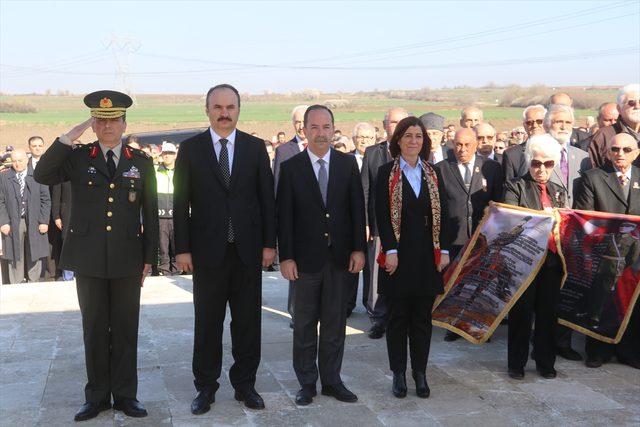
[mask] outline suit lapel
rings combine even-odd
[[[20,196],[20,185],[17,176],[17,174],[12,168],[10,173],[13,175],[8,179],[11,183],[14,190],[14,194],[16,199],[19,205],[21,203]]]
[[[340,170],[338,163],[341,159],[336,155],[334,155],[333,149],[330,149],[329,175],[329,179],[327,189],[327,202],[326,207],[329,208],[329,206],[333,207],[332,199],[336,191],[336,186],[340,183],[348,184],[348,181],[342,180],[341,177],[337,176]]]
[[[628,212],[635,212],[640,211],[640,169],[632,165],[632,171],[630,184],[628,204],[629,207]]]
[[[247,144],[250,143],[244,139],[239,131],[236,131],[236,136],[233,157],[232,169],[231,170],[230,188],[233,188],[235,183],[237,180],[239,175],[243,169],[243,162],[246,157]]]
[[[472,175],[469,192],[472,193],[478,190],[482,189],[482,173],[483,157],[476,155],[476,159],[472,173]],[[466,190],[466,185],[465,188]]]
[[[556,165],[553,170],[551,176],[550,181],[560,186],[566,191],[567,191],[567,187],[565,183],[564,182],[564,178],[560,169],[560,165]]]
[[[457,163],[455,156],[454,157],[447,159],[452,174],[457,180],[459,184],[465,193],[468,193],[468,191],[465,184]]]
[[[201,141],[201,147],[204,159],[207,159],[214,175],[216,176],[222,186],[222,187],[226,189],[226,187],[215,152],[211,135],[209,128],[203,134],[202,133],[203,137]],[[235,152],[234,155],[235,158]]]
[[[322,207],[324,204],[317,179],[315,175],[311,160],[309,156],[305,154],[301,156],[302,172],[312,193],[315,195],[313,196]],[[331,164],[335,162],[330,161],[330,169],[332,168]],[[331,181],[331,171],[329,178]],[[330,188],[330,182],[327,187]],[[329,197],[327,193],[327,201]]]
[[[525,180],[526,185],[525,192],[525,197],[527,206],[533,207],[533,208],[538,210],[542,209],[542,204],[540,199],[539,190],[540,192],[538,185],[534,179],[529,179]]]
[[[623,203],[627,209],[629,205],[627,199],[624,195],[623,189],[622,189],[616,174],[615,170],[611,167],[611,171],[607,172],[605,176],[605,182],[610,188],[619,200]],[[632,183],[629,185],[633,185]]]

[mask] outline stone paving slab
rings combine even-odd
[[[262,395],[268,408],[264,411],[251,411],[233,399],[233,390],[228,379],[228,369],[232,363],[228,312],[224,337],[224,362],[220,388],[211,411],[203,416],[193,416],[188,409],[194,393],[191,365],[193,338],[192,284],[189,276],[148,279],[143,289],[138,353],[139,399],[145,403],[150,415],[143,419],[128,418],[119,412],[105,411],[98,418],[81,424],[88,426],[347,426],[517,426],[534,425],[555,426],[640,425],[640,371],[613,362],[600,369],[588,369],[581,363],[558,359],[556,366],[559,374],[556,380],[543,380],[536,374],[534,364],[530,361],[523,381],[513,381],[506,374],[506,327],[499,327],[490,343],[478,346],[460,340],[451,344],[443,341],[444,331],[434,327],[428,373],[432,394],[427,400],[417,398],[409,378],[409,395],[403,399],[395,399],[390,392],[391,379],[384,340],[371,340],[365,335],[370,322],[360,303],[349,321],[342,374],[344,382],[360,397],[356,404],[342,403],[320,394],[309,407],[297,407],[294,402],[298,386],[291,360],[291,332],[286,311],[287,283],[279,274],[265,273],[263,277],[263,315],[262,362],[258,372],[256,388]],[[0,286],[0,426],[52,426],[73,424],[73,415],[83,401],[85,377],[81,322],[74,282],[48,283]],[[576,336],[573,346],[582,350],[585,339]]]

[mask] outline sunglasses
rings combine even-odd
[[[636,108],[634,107],[638,106],[640,101],[634,100],[628,100],[626,105],[632,108]]]
[[[532,160],[531,163],[531,167],[535,168],[539,168],[544,165],[545,169],[553,169],[555,165],[555,161],[554,160],[550,160],[543,162],[539,160]]]
[[[538,119],[536,120],[529,120],[525,121],[525,124],[529,127],[534,126],[532,125],[537,124],[541,126],[543,123],[543,119]]]
[[[622,150],[625,154],[628,154],[634,151],[634,148],[630,147],[610,147],[611,152],[614,153],[618,153]]]

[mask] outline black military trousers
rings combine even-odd
[[[141,282],[141,275],[115,279],[105,279],[76,274],[76,285],[82,317],[86,367],[88,381],[85,388],[86,401],[97,402],[110,399],[112,394],[114,399],[127,398],[136,398],[138,381],[137,376],[137,351]]]
[[[408,298],[386,298],[389,314],[386,332],[387,349],[390,369],[394,372],[405,372],[407,365],[407,340],[409,345],[411,360],[411,367],[413,371],[422,373],[426,372],[430,348],[430,344],[432,332],[431,313],[435,296],[416,296]]]
[[[232,344],[232,354],[234,362],[229,371],[230,382],[237,391],[254,386],[261,355],[261,269],[259,265],[247,266],[241,261],[234,244],[228,244],[223,265],[219,268],[204,268],[200,266],[194,266],[193,283],[193,291],[195,314],[194,346],[192,366],[195,386],[198,391],[206,389],[215,392],[219,386],[218,380],[221,374],[223,327],[228,302],[231,314],[230,328]]]
[[[292,284],[295,288],[295,309],[293,339],[293,367],[300,385],[315,385],[319,375],[322,385],[335,385],[342,381],[340,377],[344,348],[346,321],[346,311],[347,285],[351,279],[351,275],[346,269],[340,268],[328,257],[324,267],[319,272],[313,273],[299,272],[299,278]],[[318,321],[321,325],[318,338]]]
[[[586,337],[585,346],[585,351],[588,358],[601,358],[606,362],[610,360],[614,355],[620,359],[627,360],[640,359],[640,302],[636,302],[626,329],[619,344],[608,344],[590,337]]]
[[[557,309],[562,271],[557,255],[549,253],[545,262],[534,280],[509,312],[508,333],[508,368],[523,369],[528,360],[530,336],[535,314],[535,326],[533,344],[537,368],[550,369],[554,367],[556,355],[555,332],[557,321]]]

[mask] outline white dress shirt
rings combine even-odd
[[[306,150],[311,161],[314,172],[316,179],[318,179],[319,172],[320,168],[320,164],[318,163],[319,157],[314,154],[311,150]],[[329,168],[330,156],[332,149],[329,149],[325,155],[321,158],[325,161],[325,166],[327,173],[327,181],[329,178]]]
[[[304,151],[306,147],[307,141],[305,141],[298,137],[298,135],[296,135],[295,138],[298,145],[299,149],[300,152]]]
[[[359,153],[357,150],[354,154],[360,171],[362,170],[362,167],[364,155]]]
[[[224,139],[228,140],[227,145],[228,158],[229,162],[229,173],[232,173],[234,150],[236,134],[236,129],[234,129],[232,133]],[[224,138],[220,137],[210,126],[210,131],[214,147],[215,155],[219,161],[221,148],[222,146],[219,141]]]
[[[476,160],[476,156],[474,153],[474,155],[470,161],[468,162],[469,168],[471,172],[471,176],[473,176],[474,171],[474,167]],[[463,180],[466,172],[464,164],[460,162],[458,162],[458,168],[460,172]]]

